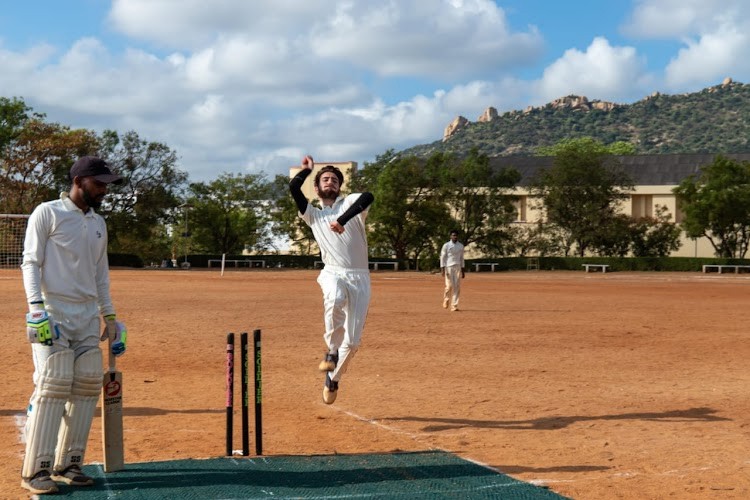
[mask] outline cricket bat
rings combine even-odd
[[[124,469],[123,424],[123,405],[122,398],[123,394],[122,373],[116,370],[116,359],[111,348],[112,340],[110,339],[108,345],[108,370],[103,374],[102,409],[102,432],[104,463],[104,472],[112,472]]]

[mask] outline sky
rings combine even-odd
[[[284,175],[308,153],[318,162],[356,161],[361,167],[392,148],[396,151],[442,139],[445,127],[459,114],[474,122],[491,105],[501,113],[537,106],[570,94],[627,105],[654,93],[681,94],[720,84],[727,76],[740,83],[750,82],[750,3],[746,0],[110,0],[26,0],[4,2],[0,14],[0,97],[17,97],[52,122],[96,131],[137,132],[142,139],[163,143],[177,152],[180,167],[192,181],[211,181],[223,173]]]

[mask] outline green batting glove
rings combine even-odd
[[[34,343],[38,343],[49,346],[53,345],[53,328],[48,313],[44,310],[30,311],[26,315],[27,336],[30,342]]]
[[[112,314],[104,317],[106,326],[100,340],[111,339],[111,346],[112,354],[119,356],[125,353],[127,340],[127,329],[124,323],[116,320],[116,315]]]

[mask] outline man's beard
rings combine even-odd
[[[103,197],[97,201],[86,189],[83,189],[83,199],[87,206],[96,210],[102,205]]]
[[[334,200],[338,197],[339,193],[339,191],[332,188],[330,188],[323,190],[319,190],[319,197],[322,199],[330,200]]]

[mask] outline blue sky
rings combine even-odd
[[[0,97],[18,97],[53,122],[95,130],[136,131],[144,139],[162,142],[177,151],[181,167],[194,180],[212,180],[222,172],[284,174],[308,152],[319,161],[372,161],[379,154],[441,139],[445,126],[459,114],[473,121],[490,105],[503,112],[537,106],[569,94],[618,103],[633,103],[655,92],[670,94],[696,91],[721,83],[726,76],[743,83],[750,81],[750,2],[743,0],[362,0],[29,0],[4,3],[0,15]]]

